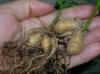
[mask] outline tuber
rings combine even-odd
[[[80,27],[81,26],[80,21],[79,21],[75,19],[70,18],[66,18],[57,22],[57,23],[52,30],[52,31],[45,28],[33,28],[27,31],[23,37],[16,41],[12,41],[5,43],[2,48],[4,52],[5,50],[5,55],[9,56],[10,57],[12,61],[11,62],[11,68],[9,69],[9,73],[12,74],[31,74],[31,73],[35,74],[48,73],[48,71],[52,72],[53,71],[61,73],[59,74],[64,74],[64,73],[67,68],[63,68],[62,65],[67,66],[66,63],[69,60],[65,60],[66,56],[75,55],[81,53],[81,52],[83,49],[83,34]],[[63,62],[60,61],[63,59]]]

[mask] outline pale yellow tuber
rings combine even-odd
[[[72,37],[72,38],[69,42],[67,46],[66,50],[68,54],[72,55],[80,53],[83,49],[83,41],[82,32],[80,30],[76,30]]]
[[[65,18],[67,19],[63,19],[59,21],[58,22],[55,26],[54,29],[55,30],[58,35],[59,33],[58,38],[59,36],[59,41],[63,41],[61,42],[66,44],[66,51],[68,55],[72,55],[80,53],[83,49],[83,36],[80,26],[81,26],[83,22],[80,22],[82,21],[77,19]]]
[[[46,53],[51,47],[50,48],[51,45],[51,40],[49,36],[48,35],[44,35],[42,38],[41,42],[41,46],[44,50]]]
[[[79,22],[75,20],[70,18],[65,18],[67,19],[63,19],[59,21],[58,22],[55,26],[54,28],[57,33],[63,33],[70,30],[71,32],[71,30],[75,30],[76,28],[79,29],[80,29],[80,23]]]

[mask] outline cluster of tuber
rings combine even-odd
[[[10,57],[12,61],[11,62],[11,68],[9,70],[9,74],[43,74],[41,73],[46,74],[50,73],[55,74],[63,74],[65,73],[67,69],[67,64],[65,63],[69,60],[66,60],[66,56],[76,55],[76,54],[80,53],[83,49],[83,34],[81,30],[81,26],[82,22],[81,22],[76,19],[67,18],[59,21],[57,23],[52,29],[52,31],[44,28],[33,28],[25,33],[24,37],[16,41],[14,41],[6,42],[2,48],[4,52],[5,50],[6,55]]]
[[[77,54],[81,52],[83,48],[83,38],[82,33],[81,26],[83,22],[81,20],[77,19],[73,19],[67,18],[69,19],[64,19],[60,21],[56,24],[54,29],[57,34],[58,32],[59,36],[57,37],[62,37],[64,44],[65,42],[66,48],[65,46],[66,52],[67,54],[72,55]]]

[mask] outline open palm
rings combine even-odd
[[[49,28],[50,24],[53,20],[57,14],[57,10],[56,12],[53,12],[53,5],[48,4],[46,3],[40,2],[36,0],[22,0],[18,1],[1,5],[0,8],[0,46],[2,46],[3,42],[11,40],[16,40],[20,37],[23,32],[24,26],[25,28],[25,30],[29,30],[31,28],[35,28],[44,27]],[[95,57],[100,54],[100,22],[100,16],[98,16],[94,18],[91,24],[88,29],[89,30],[87,34],[85,36],[85,42],[84,51],[80,54],[76,55],[71,58],[71,63],[69,67],[70,68],[81,64],[87,62]],[[64,9],[60,18],[58,19],[69,18],[67,17],[75,18],[79,18],[85,21],[85,20],[89,19],[88,18],[91,14],[94,8],[94,6],[88,5],[84,5],[75,7],[72,8]],[[9,57],[7,56],[2,55],[2,51],[0,51],[0,71],[6,71],[8,70],[10,61],[9,62]]]

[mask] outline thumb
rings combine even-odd
[[[22,20],[27,18],[31,16],[35,16],[36,17],[44,15],[53,11],[53,5],[47,3],[41,2],[37,0],[18,0],[20,1],[15,1],[11,3],[2,4],[0,7],[0,13],[8,13],[12,14],[18,18],[20,20]]]

